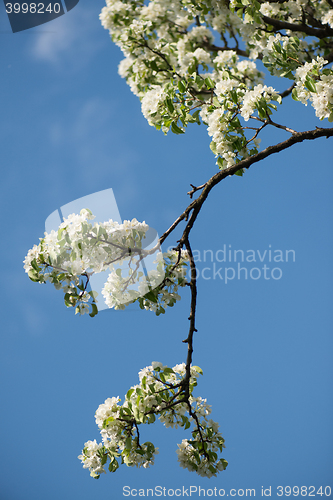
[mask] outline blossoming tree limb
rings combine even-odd
[[[141,443],[139,428],[141,424],[154,422],[157,416],[166,426],[192,428],[192,437],[182,441],[177,452],[181,466],[209,478],[227,467],[226,459],[218,457],[225,445],[217,423],[208,418],[210,408],[204,399],[192,395],[202,369],[192,365],[193,339],[196,328],[197,287],[196,270],[189,237],[201,209],[212,189],[229,175],[242,176],[251,165],[303,141],[333,137],[333,128],[317,127],[313,130],[297,131],[275,118],[280,107],[293,100],[306,106],[310,103],[320,121],[333,121],[333,0],[291,0],[287,2],[254,0],[107,0],[100,19],[125,56],[118,71],[141,101],[143,114],[151,125],[165,133],[184,134],[189,123],[205,124],[212,140],[210,147],[216,158],[218,172],[200,186],[192,185],[188,195],[193,200],[158,241],[161,245],[180,223],[185,222],[184,232],[172,251],[162,255],[158,246],[146,252],[142,246],[149,226],[134,219],[121,225],[111,221],[91,225],[92,214],[87,209],[65,220],[58,231],[46,236],[29,253],[25,261],[25,267],[31,279],[41,282],[50,281],[65,292],[65,304],[82,314],[91,310],[90,316],[97,314],[96,293],[87,291],[91,273],[108,269],[110,273],[102,293],[107,306],[121,309],[138,300],[141,308],[160,314],[179,300],[178,287],[188,286],[191,294],[189,322],[189,331],[185,340],[188,351],[186,363],[170,368],[156,361],[139,372],[140,383],[129,389],[121,406],[119,398],[108,398],[96,411],[96,422],[101,432],[103,442],[87,441],[80,458],[93,477],[99,477],[109,459],[109,471],[114,472],[120,463],[146,467],[153,463],[157,449],[151,442]],[[280,129],[290,136],[259,151],[260,134],[268,127]],[[155,256],[156,270],[145,275],[140,269],[141,261],[149,255]],[[269,75],[277,78],[280,91],[263,83]],[[129,264],[127,273],[120,267],[125,261]],[[186,264],[190,267],[190,279],[186,279]],[[257,64],[264,64],[265,73],[258,69]]]

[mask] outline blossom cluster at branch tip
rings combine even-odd
[[[167,427],[181,427],[186,430],[191,428],[192,438],[183,440],[178,446],[177,454],[181,467],[197,472],[201,476],[211,477],[215,476],[227,467],[227,460],[218,457],[224,447],[224,440],[219,431],[219,425],[209,418],[211,409],[206,400],[200,397],[194,397],[192,393],[197,384],[197,379],[202,372],[198,366],[191,366],[189,380],[186,379],[186,364],[182,363],[170,368],[159,362],[155,362],[144,368],[139,372],[140,383],[130,388],[121,406],[119,397],[108,398],[100,405],[95,414],[96,423],[100,430],[103,442],[87,441],[79,458],[85,468],[89,469],[91,476],[97,478],[104,472],[107,464],[110,472],[115,472],[120,464],[146,468],[153,464],[159,449],[150,442],[142,443],[140,425],[155,423],[156,417]],[[187,382],[189,389],[189,398],[185,399],[185,386]]]
[[[24,261],[24,268],[31,280],[41,283],[51,282],[55,288],[64,292],[64,299],[66,307],[75,307],[75,312],[82,314],[88,313],[92,316],[98,313],[96,291],[87,291],[92,274],[108,271],[108,277],[101,293],[108,308],[123,309],[128,305],[137,301],[142,309],[152,310],[158,315],[165,312],[166,307],[174,305],[180,298],[177,289],[186,285],[186,268],[188,259],[187,252],[183,250],[162,253],[159,247],[150,251],[144,249],[143,245],[149,226],[144,222],[139,222],[135,219],[120,224],[112,220],[101,223],[90,223],[94,217],[90,210],[84,209],[79,214],[70,214],[60,226],[58,231],[45,232],[44,238],[29,251]],[[148,261],[150,265],[145,273],[142,265]]]
[[[278,92],[264,83],[265,74],[258,70],[255,60],[261,59],[271,75],[293,80],[296,84],[293,94],[294,99],[306,104],[310,102],[319,118],[333,120],[332,69],[324,68],[320,62],[331,49],[329,38],[333,32],[333,10],[327,0],[291,0],[287,2],[264,2],[241,0],[222,1],[216,0],[151,0],[147,3],[140,0],[107,0],[100,16],[103,27],[108,29],[114,42],[119,46],[125,57],[119,66],[119,74],[126,79],[131,89],[141,99],[142,111],[149,124],[166,133],[170,130],[176,134],[183,134],[189,123],[205,123],[212,139],[211,148],[216,155],[219,168],[227,168],[258,152],[258,134],[251,134],[251,128],[245,123],[251,119],[266,121],[277,108],[275,102],[281,103]],[[318,40],[309,37],[307,30],[299,31],[270,26],[266,19],[272,19],[279,23],[302,25],[307,14],[315,29],[327,30],[327,37],[321,36]],[[307,73],[306,83],[298,76],[303,72]]]

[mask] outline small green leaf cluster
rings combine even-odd
[[[119,397],[108,398],[96,411],[96,422],[100,430],[103,442],[99,444],[95,441],[86,441],[82,454],[78,457],[82,462],[84,468],[89,468],[91,476],[97,478],[105,471],[104,467],[109,460],[108,468],[110,472],[115,472],[121,464],[146,468],[153,464],[158,450],[150,441],[141,444],[139,428],[141,424],[153,424],[157,417],[168,427],[182,427],[187,431],[193,424],[192,437],[185,448],[184,441],[180,444],[177,453],[182,467],[186,467],[190,470],[195,470],[198,474],[210,477],[225,469],[227,465],[226,460],[218,458],[218,454],[224,447],[224,440],[218,430],[218,424],[207,418],[211,411],[205,400],[199,397],[194,398],[192,394],[193,390],[197,385],[197,378],[203,371],[197,366],[190,367],[189,373],[184,363],[171,368],[164,366],[158,362],[154,362],[139,372],[140,383],[128,390],[122,406]]]
[[[300,40],[296,37],[281,37],[277,36],[270,38],[274,40],[271,45],[271,49],[267,55],[263,57],[263,63],[270,73],[275,75],[293,80],[295,80],[295,70],[303,64],[299,60],[302,49],[300,45]],[[304,54],[301,53],[302,59],[304,58]]]
[[[236,12],[237,16],[244,21],[245,24],[260,24],[262,20],[262,16],[260,14],[260,10],[261,4],[256,0],[234,0],[230,2],[230,9],[232,12]]]
[[[87,286],[89,282],[89,273],[84,273],[79,276],[66,272],[61,272],[61,269],[57,268],[55,263],[48,254],[47,258],[43,246],[43,239],[40,244],[40,253],[31,262],[27,273],[31,281],[42,283],[51,282],[57,290],[63,289],[64,293],[64,302],[67,307],[75,307],[75,314],[81,314],[88,313],[92,318],[98,313],[98,309],[96,303],[97,292],[93,291],[87,291]]]
[[[182,250],[181,252],[171,251],[162,254],[163,260],[158,262],[157,269],[157,273],[162,273],[162,264],[164,271],[164,280],[159,284],[154,281],[154,273],[147,273],[151,284],[149,292],[141,297],[138,298],[139,305],[141,309],[153,310],[157,316],[165,313],[166,307],[173,307],[181,298],[178,292],[179,287],[184,287],[188,283],[187,274],[187,264],[188,256],[186,251]]]

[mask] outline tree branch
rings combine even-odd
[[[199,197],[192,202],[161,237],[158,241],[161,245],[170,234],[179,224],[183,220],[188,220],[189,214],[192,212],[191,216],[184,230],[181,240],[185,244],[197,216],[211,189],[225,178],[235,174],[235,172],[243,168],[249,169],[251,165],[273,154],[277,153],[305,140],[313,140],[322,137],[333,137],[333,128],[317,128],[313,130],[295,133],[286,140],[273,146],[269,146],[265,149],[257,154],[242,160],[238,163],[217,173],[208,180],[205,184],[202,192]]]
[[[291,94],[292,91],[296,84],[295,85],[295,81],[289,88],[282,92],[280,94],[281,97],[284,98]]]
[[[262,18],[265,23],[273,26],[278,29],[285,29],[296,32],[302,32],[308,34],[309,36],[313,36],[319,38],[325,38],[329,36],[333,36],[333,29],[328,26],[321,28],[314,28],[305,24],[296,24],[271,18],[264,15],[263,14]]]
[[[207,39],[207,41],[204,40],[201,45],[207,49],[207,50],[215,52],[224,51],[234,51],[237,55],[248,58],[249,56],[249,52],[238,48],[238,46],[234,47],[229,47],[227,46],[223,47],[219,47],[213,44],[210,44]]]
[[[189,241],[188,236],[184,236],[179,242],[180,249],[184,244],[185,246],[189,257],[191,273],[190,287],[191,291],[191,301],[189,321],[190,321],[189,333],[187,339],[182,342],[189,344],[188,345],[188,352],[186,364],[186,374],[184,378],[184,384],[185,396],[189,405],[189,383],[191,374],[190,369],[192,361],[193,345],[193,334],[197,331],[195,327],[196,303],[197,296],[196,275],[196,268],[191,247]]]
[[[197,187],[192,184],[189,185],[192,187],[192,190],[186,193],[190,196],[191,200],[193,198],[193,194],[199,190],[203,189],[204,188],[206,184],[204,184],[200,186]]]

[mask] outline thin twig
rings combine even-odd
[[[190,196],[191,200],[192,198],[194,193],[195,193],[199,190],[203,189],[205,187],[206,183],[202,184],[202,185],[197,187],[192,184],[189,185],[192,187],[192,190],[186,193]]]

